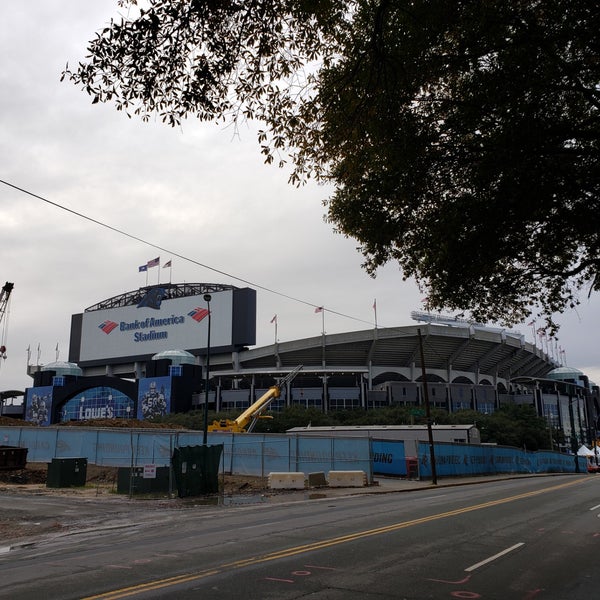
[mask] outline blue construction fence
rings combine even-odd
[[[175,447],[202,445],[204,433],[195,431],[106,429],[75,427],[0,427],[0,445],[28,448],[27,462],[49,463],[55,458],[86,458],[89,464],[119,467],[128,467],[148,465],[169,466]],[[221,472],[251,475],[266,476],[271,472],[328,472],[332,470],[363,470],[367,475],[368,482],[372,483],[372,468],[370,442],[369,438],[317,438],[300,435],[208,433],[208,445],[224,445],[220,468]]]
[[[373,474],[432,478],[429,443],[419,442],[417,457],[406,457],[404,441],[378,440],[366,437],[318,437],[301,435],[208,433],[208,445],[223,444],[223,451],[220,468],[222,472],[251,475],[265,476],[272,472],[328,472],[332,470],[362,470],[367,474],[368,482],[372,482]],[[90,464],[105,466],[168,466],[175,447],[202,445],[203,433],[197,431],[106,429],[75,427],[0,427],[0,445],[28,448],[27,462],[49,463],[55,458],[86,458]],[[577,472],[576,463],[580,472],[587,472],[586,458],[547,451],[531,452],[512,447],[442,443],[434,443],[436,475],[442,477],[520,473]]]
[[[566,473],[587,471],[587,459],[583,457],[548,451],[531,452],[512,447],[489,445],[474,445],[443,443],[434,443],[433,447],[436,467],[436,475],[441,477],[502,474]],[[404,441],[372,440],[373,462],[373,473],[378,474],[403,477],[410,476],[425,478],[432,478],[432,472],[430,447],[428,443],[418,442],[418,457],[406,457]],[[411,468],[416,469],[413,473],[409,472]]]

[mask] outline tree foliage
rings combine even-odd
[[[414,277],[427,294],[429,307],[468,310],[476,320],[516,323],[536,312],[552,323],[552,315],[578,303],[582,292],[600,290],[599,110],[600,106],[600,13],[594,3],[559,0],[465,0],[453,2],[439,0],[152,0],[133,17],[108,25],[90,44],[88,61],[65,73],[99,102],[114,101],[118,109],[147,118],[155,112],[173,126],[192,114],[203,120],[235,122],[241,118],[260,120],[259,141],[266,160],[291,158],[293,184],[312,177],[331,183],[334,191],[326,202],[328,219],[336,231],[356,239],[370,274],[389,261],[397,261],[405,278]]]
[[[434,424],[475,424],[480,431],[482,442],[524,448],[533,451],[551,448],[550,436],[560,434],[556,431],[550,433],[547,422],[537,415],[533,407],[525,405],[503,405],[499,410],[487,415],[473,410],[465,410],[452,413],[439,409],[431,410],[431,416]],[[270,418],[258,420],[254,432],[259,433],[284,433],[293,427],[404,425],[425,425],[427,421],[425,415],[418,415],[409,407],[397,406],[375,409],[336,410],[325,414],[322,410],[294,405],[280,411],[267,413]],[[203,421],[203,411],[196,410],[186,413],[174,413],[153,419],[153,424],[181,427],[202,431]],[[235,417],[229,412],[216,413],[209,411],[208,422]]]

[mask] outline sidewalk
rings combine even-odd
[[[388,477],[378,476],[374,478],[374,484],[362,487],[346,487],[340,488],[332,487],[312,488],[308,490],[298,490],[298,494],[302,494],[309,498],[336,498],[361,494],[385,494],[429,489],[433,490],[446,487],[452,487],[462,485],[473,485],[511,479],[521,479],[535,477],[553,477],[559,475],[587,475],[587,473],[550,473],[512,474],[508,473],[500,475],[482,475],[467,477],[438,477],[437,484],[434,485],[431,479],[409,479],[397,477]],[[271,497],[267,500],[275,500],[275,497]]]

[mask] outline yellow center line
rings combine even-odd
[[[402,529],[504,504],[558,490],[589,481],[592,478],[582,478],[546,488],[474,505],[382,527],[362,531],[317,542],[297,546],[224,564],[214,568],[157,580],[108,592],[101,594],[84,598],[81,600],[117,600],[142,593],[205,578],[222,572],[229,569],[238,569],[262,563],[281,559],[308,552],[322,549],[368,537],[392,532]]]

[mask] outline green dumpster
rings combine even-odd
[[[87,458],[54,458],[48,466],[46,487],[52,488],[75,487],[81,487],[85,486],[87,477]]]
[[[223,444],[210,446],[183,446],[174,449],[172,460],[172,464],[179,497],[196,496],[207,494],[218,493],[218,477],[220,460],[223,449]]]
[[[28,448],[0,445],[0,470],[18,470],[25,469],[28,450]]]

